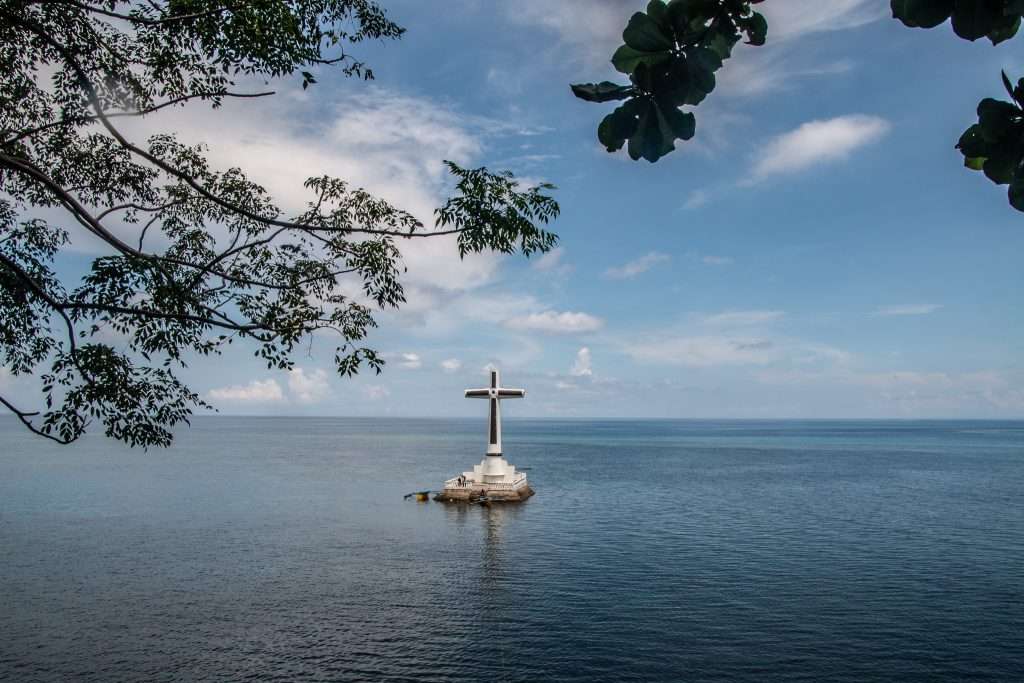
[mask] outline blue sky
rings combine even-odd
[[[885,0],[771,0],[762,6],[770,21],[769,46],[740,48],[720,73],[719,87],[697,110],[697,138],[655,165],[604,152],[595,139],[596,124],[611,106],[583,103],[570,95],[568,83],[616,77],[607,61],[630,14],[643,4],[618,0],[394,2],[382,3],[409,32],[399,42],[354,48],[375,69],[376,81],[364,84],[324,71],[309,92],[284,83],[273,101],[234,103],[214,113],[198,107],[147,120],[140,128],[173,128],[185,139],[208,142],[214,163],[241,166],[271,189],[284,207],[302,206],[304,177],[325,173],[345,177],[427,220],[448,189],[440,160],[509,169],[529,180],[545,180],[558,185],[560,248],[541,259],[480,254],[460,262],[450,241],[419,242],[406,248],[408,306],[382,315],[371,342],[391,360],[384,375],[342,379],[331,372],[333,340],[320,336],[299,353],[293,373],[269,371],[246,352],[195,362],[185,377],[225,414],[478,415],[482,407],[461,398],[461,389],[482,383],[487,364],[499,365],[508,384],[527,388],[528,398],[508,408],[512,416],[735,417],[1024,417],[1024,327],[1020,303],[1024,285],[1024,216],[1007,206],[1005,190],[964,169],[954,145],[983,96],[1000,96],[999,68],[1024,76],[1018,38],[998,47],[956,39],[948,26],[931,31],[909,30],[890,18]]]

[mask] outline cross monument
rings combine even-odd
[[[434,499],[446,501],[469,500],[481,496],[496,500],[513,501],[523,500],[533,494],[533,490],[529,487],[525,473],[518,471],[503,458],[500,402],[506,399],[525,398],[526,390],[501,387],[498,369],[490,369],[490,387],[465,390],[465,398],[487,399],[489,404],[488,443],[483,461],[458,477],[446,481],[444,490]]]

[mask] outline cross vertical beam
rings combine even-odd
[[[519,398],[524,398],[526,393],[523,389],[512,389],[501,387],[499,373],[493,368],[490,372],[490,386],[485,389],[473,389],[465,391],[465,397],[470,398],[476,398],[489,399],[489,426],[487,455],[500,457],[502,453],[501,432],[500,401],[504,399]]]

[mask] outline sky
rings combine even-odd
[[[224,414],[301,415],[483,416],[485,405],[462,398],[462,390],[484,384],[486,367],[499,367],[506,385],[527,389],[527,398],[503,409],[513,417],[789,418],[1024,418],[1024,268],[1024,216],[1008,206],[1004,189],[965,169],[954,146],[982,98],[1003,95],[998,70],[1024,76],[1019,37],[998,47],[956,39],[948,25],[929,31],[907,29],[890,17],[887,0],[771,0],[760,6],[771,24],[767,47],[740,46],[719,74],[719,86],[696,111],[697,137],[654,165],[605,152],[596,139],[596,124],[613,107],[577,101],[568,84],[621,78],[608,63],[630,15],[645,3],[620,0],[384,0],[390,16],[409,31],[400,41],[352,48],[373,68],[377,80],[367,83],[321,68],[317,84],[302,92],[299,80],[275,83],[276,98],[231,103],[214,112],[200,105],[152,116],[129,133],[174,129],[183,140],[208,143],[214,164],[241,167],[270,190],[284,209],[299,209],[307,199],[302,180],[326,173],[347,179],[428,221],[451,189],[441,161],[510,170],[527,182],[553,182],[563,212],[553,227],[560,246],[544,256],[481,254],[459,259],[453,241],[442,237],[404,245],[407,302],[400,311],[383,311],[369,343],[389,360],[385,372],[341,379],[331,367],[335,341],[319,334],[297,353],[294,371],[269,370],[244,348],[215,359],[195,359],[183,377]],[[81,240],[62,268],[96,255]]]

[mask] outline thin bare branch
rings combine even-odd
[[[29,430],[38,435],[44,437],[61,445],[69,445],[73,440],[65,440],[43,431],[34,425],[28,418],[34,416],[39,415],[39,412],[28,412],[20,410],[4,397],[0,395],[0,403],[9,409]]]

